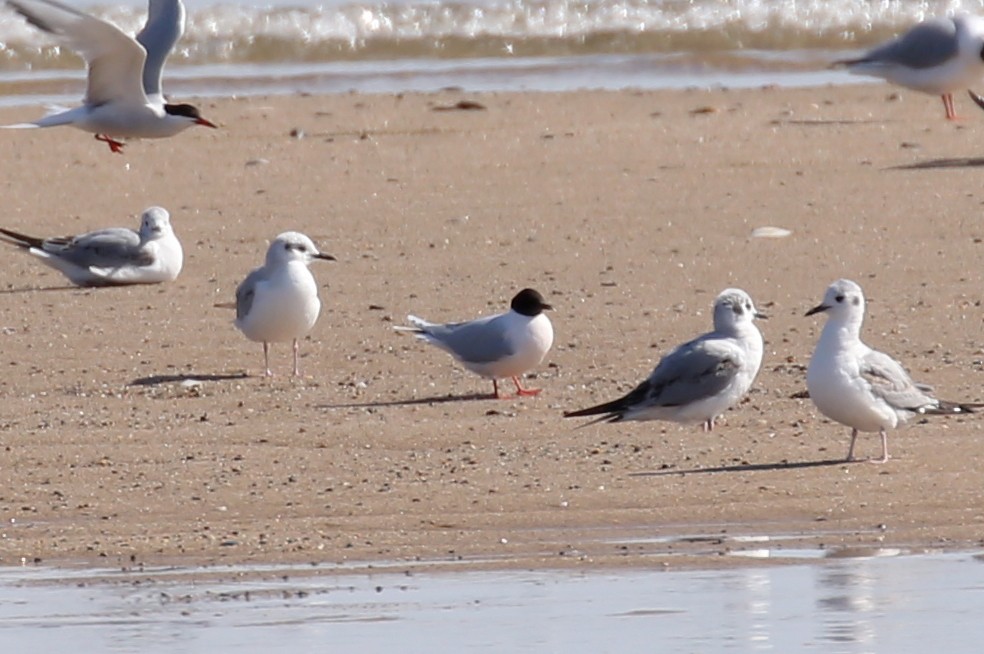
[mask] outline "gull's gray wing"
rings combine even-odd
[[[656,406],[680,406],[713,396],[723,391],[734,379],[741,367],[741,353],[736,346],[720,339],[699,339],[682,345],[662,359],[645,383],[650,387],[646,403]]]
[[[918,412],[936,408],[939,404],[938,400],[927,393],[927,386],[917,385],[898,362],[882,352],[871,350],[859,362],[860,374],[870,385],[871,391],[874,396],[884,401],[896,410]]]
[[[153,263],[152,255],[143,248],[139,235],[132,230],[125,228],[108,228],[69,238],[50,238],[43,241],[42,248],[45,252],[83,268],[97,268],[112,269],[128,266],[145,266]]]
[[[250,272],[237,288],[236,293],[236,304],[237,320],[243,320],[250,312],[255,297],[257,285],[266,279],[265,267],[260,267]]]
[[[464,322],[439,325],[426,323],[417,325],[417,332],[426,340],[444,349],[463,362],[480,364],[494,362],[515,353],[515,347],[507,340],[504,320],[508,313]]]
[[[686,405],[721,393],[730,385],[741,368],[743,357],[740,347],[710,334],[680,346],[665,356],[646,380],[622,398],[582,410],[566,413],[564,417],[573,417],[603,414],[612,414],[602,420],[616,422],[636,411],[642,411],[652,407],[669,407]]]
[[[954,20],[947,18],[939,18],[920,23],[901,36],[869,51],[861,58],[846,63],[849,64],[865,63],[872,64],[894,64],[916,69],[930,68],[944,63],[958,54],[958,43]]]
[[[146,50],[146,60],[144,64],[142,81],[145,93],[153,101],[158,98],[163,103],[162,76],[165,63],[174,46],[183,34],[185,26],[185,8],[181,0],[150,0],[147,21],[143,29],[137,34],[136,39]]]

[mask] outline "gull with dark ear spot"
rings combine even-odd
[[[46,265],[61,272],[75,285],[86,287],[112,286],[169,282],[177,278],[182,268],[184,251],[171,226],[169,213],[161,207],[150,207],[142,213],[140,231],[119,227],[102,229],[75,236],[43,238],[30,236],[8,229],[0,228],[0,240],[16,245],[35,257]]]
[[[681,423],[702,423],[705,431],[712,431],[717,416],[737,404],[749,390],[760,368],[764,349],[763,337],[752,320],[766,317],[757,312],[749,295],[741,289],[726,289],[714,301],[714,330],[679,346],[662,358],[649,377],[628,394],[618,399],[581,410],[564,413],[565,417],[601,416],[584,426],[600,422],[663,420]]]
[[[538,395],[542,390],[524,388],[519,379],[521,375],[540,364],[552,345],[554,333],[551,322],[543,312],[552,308],[538,291],[528,288],[514,295],[508,312],[457,323],[435,324],[412,315],[406,316],[412,327],[398,326],[393,329],[409,333],[448,352],[468,370],[492,381],[495,398],[505,398],[499,392],[498,379],[511,378],[515,385],[519,396]]]
[[[298,354],[298,339],[310,332],[319,317],[321,305],[315,280],[308,267],[313,260],[336,260],[333,256],[320,253],[309,237],[297,232],[286,232],[277,236],[268,248],[265,264],[251,272],[238,287],[236,293],[236,326],[249,340],[263,342],[265,376],[273,376],[269,364],[269,343],[293,340],[293,375],[299,377]]]
[[[855,444],[859,432],[878,432],[881,437],[882,454],[880,458],[869,460],[874,463],[886,463],[889,458],[886,432],[916,415],[969,413],[984,405],[942,401],[933,396],[931,387],[914,382],[900,363],[888,355],[870,348],[861,341],[860,332],[865,310],[865,300],[861,287],[851,280],[841,279],[830,285],[826,291],[823,302],[807,312],[807,316],[824,312],[828,317],[807,370],[807,385],[811,399],[824,416],[852,428],[851,442],[846,460],[853,461]]]
[[[112,152],[122,152],[124,138],[164,138],[173,136],[194,125],[216,128],[215,124],[202,117],[198,109],[190,104],[172,104],[165,100],[161,86],[162,73],[166,59],[185,29],[185,10],[181,0],[149,0],[147,23],[136,38],[131,38],[114,25],[53,0],[6,0],[6,4],[37,28],[54,36],[75,49],[85,58],[88,66],[87,88],[82,106],[48,115],[34,122],[3,126],[9,128],[37,128],[70,125],[95,134],[97,139],[106,142]]]
[[[852,73],[880,77],[891,83],[921,92],[941,96],[948,121],[957,118],[953,104],[953,92],[968,88],[984,78],[984,19],[975,16],[958,15],[953,17],[934,18],[921,22],[899,37],[875,47],[859,57],[835,62],[833,66],[844,66]]]

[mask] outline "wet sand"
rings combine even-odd
[[[168,208],[186,256],[183,275],[172,285],[95,290],[64,289],[64,278],[11,248],[0,265],[0,563],[134,565],[282,562],[465,561],[477,566],[716,564],[733,535],[803,536],[803,546],[959,549],[981,545],[984,497],[977,461],[984,455],[983,416],[922,420],[890,434],[888,465],[844,464],[850,430],[823,419],[803,396],[806,367],[823,319],[802,316],[838,276],[858,280],[870,297],[865,339],[903,360],[915,376],[947,399],[983,401],[980,261],[984,114],[960,97],[961,123],[947,124],[937,98],[873,86],[790,90],[299,96],[204,102],[203,112],[223,129],[194,129],[171,140],[131,143],[120,157],[78,130],[2,131],[3,226],[42,235],[137,224],[136,214],[154,203]],[[751,395],[708,435],[695,426],[654,423],[578,427],[561,412],[609,399],[630,390],[671,346],[708,329],[713,296],[729,285],[747,289],[765,313],[766,360]],[[537,399],[486,400],[492,385],[462,370],[445,354],[391,330],[408,313],[446,321],[498,311],[522,286],[535,286],[554,306],[555,346],[528,384],[545,389]],[[314,264],[325,310],[301,350],[303,379],[291,379],[289,345],[273,346],[273,380],[261,378],[262,351],[233,328],[231,312],[212,306],[231,299],[238,281],[261,261],[269,239],[285,229],[304,231],[339,262]],[[39,108],[0,110],[2,124],[35,117]],[[762,225],[792,230],[786,239],[751,238]],[[861,456],[878,455],[878,437],[866,434],[858,444]],[[460,100],[479,102],[483,109],[455,109]]]

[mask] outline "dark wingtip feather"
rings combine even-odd
[[[984,404],[980,403],[961,403],[945,401],[940,400],[936,407],[930,409],[924,412],[931,415],[943,415],[969,413],[976,413],[979,409],[984,408]]]
[[[982,109],[984,109],[984,97],[983,97],[972,90],[968,90],[968,93],[971,99]]]
[[[616,402],[610,402],[603,404],[579,410],[564,412],[563,416],[566,418],[577,417],[582,417],[593,416],[601,414],[609,414],[602,417],[606,419],[613,416],[617,419],[622,415],[615,406]]]
[[[568,418],[572,418],[594,416],[600,416],[596,419],[585,423],[582,427],[604,422],[605,423],[613,423],[622,421],[624,418],[624,414],[628,407],[625,397],[616,400],[579,410],[564,412],[563,417]]]
[[[29,236],[4,228],[0,228],[0,239],[9,243],[26,249],[32,247],[39,248],[43,246],[43,239]]]
[[[650,385],[647,379],[626,395],[614,400],[580,410],[564,413],[564,417],[581,417],[605,414],[600,418],[586,424],[593,424],[597,422],[618,422],[623,420],[626,412],[646,398],[650,390]]]
[[[615,413],[607,412],[593,420],[591,420],[577,427],[578,429],[601,423],[614,423],[622,421],[624,417],[622,413]],[[571,412],[565,412],[562,416],[566,418],[575,417],[581,417],[593,415],[597,415],[597,413],[585,413],[585,411],[592,411],[593,407],[588,409]]]

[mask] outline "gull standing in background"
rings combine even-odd
[[[61,272],[74,284],[85,287],[162,283],[176,280],[183,266],[183,250],[171,226],[168,212],[160,207],[150,207],[142,215],[139,233],[127,228],[109,228],[69,237],[37,238],[0,227],[0,240],[16,245],[36,257],[43,263]]]
[[[418,338],[445,350],[471,372],[493,381],[495,398],[507,399],[499,393],[498,379],[511,378],[516,387],[518,396],[535,396],[542,390],[523,388],[519,376],[539,365],[552,346],[554,334],[551,322],[543,312],[552,308],[536,290],[526,288],[512,298],[509,312],[458,323],[434,324],[412,315],[406,317],[413,327],[395,326],[395,330],[412,333]]]
[[[4,126],[8,128],[32,128],[70,125],[95,134],[95,138],[108,144],[112,152],[123,152],[121,138],[163,138],[173,136],[194,124],[215,128],[215,124],[203,118],[197,108],[188,104],[166,103],[161,85],[164,62],[184,31],[185,10],[181,0],[149,0],[147,24],[134,40],[114,25],[52,0],[6,0],[7,4],[34,26],[57,37],[78,51],[86,60],[88,67],[87,89],[82,106],[48,115],[34,122]]]
[[[954,91],[966,89],[984,78],[984,19],[974,16],[958,15],[925,20],[898,37],[874,48],[859,58],[837,61],[834,65],[843,65],[852,73],[880,77],[891,83],[924,93],[941,95],[948,121],[956,119],[952,95]]]
[[[757,312],[749,295],[741,289],[726,289],[715,299],[713,319],[714,330],[679,346],[662,358],[649,377],[624,397],[586,409],[565,413],[564,417],[602,416],[584,426],[600,422],[663,420],[681,423],[702,423],[705,431],[713,430],[716,417],[739,402],[749,390],[760,368],[763,355],[763,337],[752,320],[766,317]]]
[[[252,271],[237,288],[235,306],[237,314],[235,325],[248,339],[263,342],[265,376],[273,376],[269,364],[269,342],[293,340],[293,375],[299,377],[298,356],[298,340],[312,329],[318,318],[321,306],[316,281],[307,266],[316,259],[335,261],[333,256],[320,253],[309,237],[297,232],[286,232],[277,236],[267,250],[265,265]]]
[[[860,340],[860,332],[865,310],[865,299],[860,285],[842,278],[830,285],[826,291],[823,302],[807,312],[807,317],[824,311],[829,315],[807,370],[807,385],[811,399],[823,415],[852,428],[851,442],[846,460],[853,461],[855,443],[859,432],[880,432],[883,456],[879,459],[872,459],[872,463],[885,463],[889,459],[886,430],[897,426],[917,414],[954,414],[971,412],[984,405],[955,403],[938,400],[931,395],[931,387],[914,382],[899,362],[884,353],[871,349]]]

